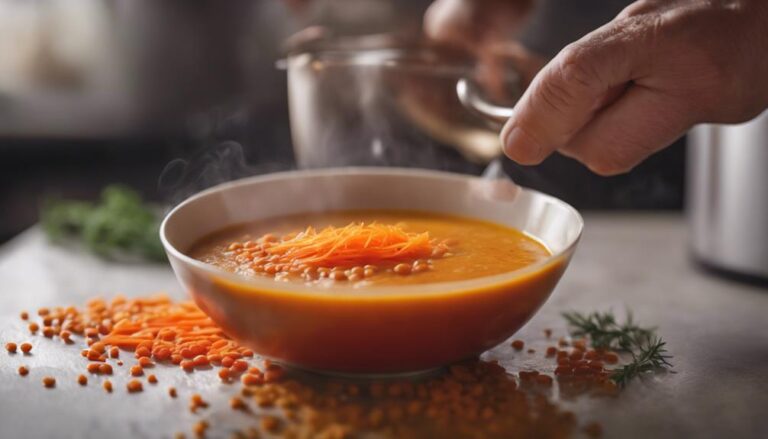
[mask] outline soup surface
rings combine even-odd
[[[413,211],[389,210],[349,210],[276,217],[233,226],[214,233],[194,244],[188,254],[197,259],[231,272],[249,276],[268,276],[280,281],[312,283],[345,282],[358,287],[373,285],[407,285],[464,280],[509,272],[541,261],[551,254],[545,246],[533,238],[515,229],[494,223],[462,217]],[[279,250],[292,254],[301,244],[303,249],[310,249],[327,236],[333,237],[347,233],[362,236],[357,245],[365,248],[348,259],[326,264],[322,258],[296,260],[280,265],[270,262],[278,257],[275,252]],[[331,245],[325,256],[341,252],[350,240]],[[389,247],[397,250],[377,258],[364,257],[366,251],[383,253]],[[382,236],[390,240],[375,248],[377,239]],[[392,244],[392,240],[401,238],[404,242]]]

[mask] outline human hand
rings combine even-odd
[[[761,0],[700,1],[694,0],[641,0],[628,7],[612,21],[562,50],[536,77],[516,106],[515,114],[506,124],[501,134],[506,154],[515,161],[527,165],[538,164],[555,151],[579,160],[600,175],[612,175],[626,172],[653,153],[667,146],[697,123],[735,123],[747,121],[768,107],[768,2]]]

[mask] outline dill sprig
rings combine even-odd
[[[639,346],[637,352],[631,351],[632,361],[618,369],[614,370],[611,378],[618,386],[623,387],[632,379],[644,373],[672,367],[672,365],[668,360],[673,357],[668,355],[665,347],[666,343],[659,337],[652,335]]]
[[[643,373],[673,366],[669,361],[671,356],[667,354],[665,342],[656,333],[656,328],[648,328],[642,327],[635,323],[632,314],[628,311],[625,323],[618,323],[613,312],[594,312],[587,314],[576,312],[566,312],[562,314],[569,325],[571,336],[586,337],[590,339],[592,345],[597,348],[616,350],[631,353],[632,361],[613,371],[611,379],[623,388],[629,381]]]
[[[631,351],[633,346],[640,344],[654,334],[656,328],[643,328],[635,324],[631,313],[627,312],[626,323],[618,324],[612,312],[594,312],[587,314],[583,314],[576,312],[566,312],[562,314],[571,329],[571,335],[579,337],[588,337],[594,347],[598,348]]]

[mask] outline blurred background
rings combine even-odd
[[[453,110],[455,76],[471,69],[472,60],[452,57],[448,64],[429,56],[403,61],[402,52],[378,51],[374,57],[360,57],[359,46],[343,48],[285,41],[307,27],[339,41],[369,41],[369,36],[398,34],[396,47],[409,38],[418,40],[429,0],[227,0],[0,0],[0,243],[37,222],[40,204],[47,196],[94,199],[105,185],[123,182],[151,200],[170,205],[210,185],[248,175],[306,167],[361,164],[415,166],[481,174],[493,163],[489,173],[510,175],[518,183],[551,193],[582,209],[682,209],[684,152],[680,141],[624,176],[600,178],[571,160],[556,155],[536,168],[522,168],[499,156],[495,127],[468,113],[455,116],[464,109]],[[523,30],[514,36],[526,49],[544,58],[613,17],[628,2],[608,0],[576,2],[540,1],[526,15]],[[290,69],[291,94],[285,68]],[[291,60],[280,63],[291,52]]]

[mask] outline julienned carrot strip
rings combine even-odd
[[[347,265],[425,258],[432,254],[433,244],[428,233],[408,233],[399,225],[353,223],[339,228],[330,226],[318,231],[311,227],[292,237],[286,237],[280,242],[265,248],[266,253],[278,257],[281,263],[297,263],[315,267]]]

